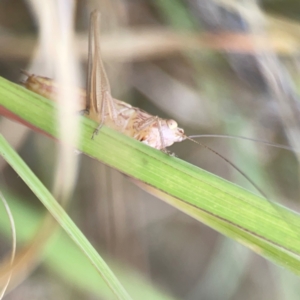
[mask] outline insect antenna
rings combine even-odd
[[[273,143],[263,140],[246,137],[243,136],[231,135],[205,134],[201,135],[192,135],[186,138],[194,139],[195,138],[211,137],[224,138],[237,139],[241,139],[259,143],[264,144],[268,146],[272,146],[273,147],[282,149],[294,152],[300,152],[289,146],[280,144]]]
[[[228,159],[210,147],[197,141],[192,138],[195,137],[200,137],[195,135],[194,135],[192,136],[186,136],[186,140],[187,139],[205,148],[221,158],[223,160],[229,164],[231,166],[238,172],[246,179],[247,179],[250,184],[265,198],[268,200],[268,198],[266,194],[264,192],[248,175],[232,162]]]
[[[237,171],[246,179],[247,179],[249,183],[251,183],[253,187],[255,187],[258,192],[268,201],[277,212],[281,215],[283,219],[292,231],[296,233],[299,238],[300,238],[300,236],[299,232],[295,230],[287,220],[287,217],[286,217],[284,212],[277,207],[274,202],[269,199],[261,188],[243,171],[233,163],[225,157],[213,149],[206,145],[198,142],[194,140],[194,138],[209,137],[214,137],[231,138],[242,139],[251,141],[264,144],[268,146],[271,146],[291,151],[295,153],[300,151],[298,151],[289,146],[278,144],[274,144],[270,142],[262,140],[232,135],[218,135],[209,134],[205,135],[198,135],[186,136],[186,139],[190,140],[195,143],[196,143],[201,146],[202,146],[215,154],[221,158],[225,161]]]

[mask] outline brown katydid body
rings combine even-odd
[[[80,106],[89,118],[100,124],[94,132],[95,135],[103,124],[135,139],[140,141],[156,149],[166,151],[165,148],[171,145],[175,142],[181,142],[187,138],[184,134],[184,130],[178,127],[176,121],[169,119],[162,119],[156,116],[153,116],[142,110],[112,97],[110,86],[102,61],[100,49],[100,36],[99,32],[100,24],[100,14],[97,10],[91,13],[91,19],[89,37],[88,77],[87,84],[87,92],[82,89],[78,89],[78,93],[80,100]],[[24,72],[28,77],[24,84],[26,88],[46,97],[56,102],[59,87],[55,82],[48,78],[29,74]]]
[[[153,116],[142,110],[112,97],[109,82],[101,59],[99,35],[100,19],[100,14],[94,11],[91,16],[89,43],[88,75],[87,86],[87,90],[77,89],[80,101],[80,109],[86,112],[87,117],[97,122],[99,125],[94,133],[98,132],[103,124],[118,131],[126,135],[134,138],[154,148],[166,151],[165,148],[171,145],[175,142],[180,142],[186,139],[192,140],[200,136],[185,136],[183,129],[177,127],[176,121],[163,119]],[[25,87],[56,102],[59,87],[57,83],[48,78],[29,74],[24,72],[28,77],[24,83]],[[255,182],[234,164],[208,146],[198,143],[202,146],[209,150],[227,162],[251,183],[269,202],[275,210],[279,210],[268,198]],[[272,145],[281,148],[291,150],[289,147],[280,145]],[[270,145],[270,143],[253,139],[248,139]],[[231,138],[234,136],[222,136]]]
[[[112,97],[109,82],[101,59],[99,34],[100,22],[100,14],[97,10],[91,13],[91,19],[89,39],[88,79],[87,82],[87,92],[82,89],[77,89],[80,101],[80,106],[81,110],[86,112],[86,116],[100,124],[93,134],[96,134],[103,124],[118,131],[126,135],[134,138],[154,148],[167,152],[165,148],[171,145],[175,142],[180,142],[186,139],[194,141],[192,138],[201,136],[195,136],[187,137],[184,133],[183,129],[178,128],[176,121],[163,119],[153,116],[142,110]],[[48,78],[32,75],[24,72],[28,77],[24,83],[25,87],[52,100],[56,101],[59,87],[55,82]],[[228,163],[247,179],[260,193],[267,198],[262,190],[241,170],[235,165],[219,153],[207,146],[196,142],[211,151]],[[291,148],[278,145],[274,146],[287,149]],[[262,142],[257,140],[253,141]]]
[[[112,97],[110,85],[102,62],[100,48],[100,35],[99,31],[100,25],[100,12],[94,11],[91,15],[89,38],[88,75],[87,82],[87,91],[77,88],[77,92],[80,100],[80,110],[85,112],[87,117],[95,121],[99,124],[94,133],[95,135],[103,124],[126,135],[134,138],[156,149],[162,150],[166,152],[166,148],[176,142],[180,142],[186,139],[193,141],[213,152],[228,163],[240,173],[263,195],[263,191],[240,169],[219,153],[207,146],[194,141],[192,138],[202,137],[200,135],[187,137],[184,133],[184,130],[178,127],[176,121],[164,119],[151,115],[144,111]],[[56,102],[59,87],[57,83],[48,78],[34,75],[24,72],[28,77],[24,83],[25,87]],[[289,149],[291,148],[280,145],[274,145],[277,147]],[[257,140],[252,139],[253,141],[262,142]],[[270,145],[270,143],[264,142],[266,144]]]

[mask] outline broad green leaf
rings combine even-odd
[[[300,221],[299,215],[275,203],[271,205],[268,201],[246,190],[183,161],[175,157],[169,156],[110,129],[103,127],[97,137],[93,141],[91,137],[97,123],[82,117],[81,141],[78,149],[87,155],[110,166],[150,187],[151,191],[172,205],[222,233],[246,245],[259,254],[299,274],[300,270],[299,254],[300,250],[300,241],[299,237]],[[46,133],[58,139],[55,118],[55,104],[42,97],[9,82],[4,79],[0,79],[0,104],[27,122]]]

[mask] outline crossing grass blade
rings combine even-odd
[[[83,234],[77,227],[63,209],[46,188],[29,168],[16,152],[10,146],[2,135],[0,133],[0,153],[8,163],[24,181],[32,191],[44,205],[51,214],[65,231],[83,252],[101,275],[104,280],[118,299],[127,300],[132,299],[116,277],[106,263],[89,242]]]
[[[300,275],[300,241],[299,237],[300,219],[298,214],[277,204],[272,205],[264,199],[244,189],[183,161],[175,157],[169,156],[163,153],[105,127],[101,129],[99,135],[92,141],[91,136],[97,124],[81,116],[82,127],[80,135],[81,139],[77,148],[85,154],[110,166],[131,177],[157,196],[185,213],[245,245],[257,253]],[[42,97],[0,78],[0,105],[43,132],[59,140],[55,118],[56,105]]]
[[[40,253],[43,258],[43,265],[54,273],[56,278],[60,278],[80,290],[95,294],[102,299],[109,299],[113,298],[113,294],[104,281],[99,278],[99,275],[80,250],[70,239],[65,232],[59,232],[55,237],[52,243],[47,243],[45,249]],[[175,300],[175,298],[169,295],[164,291],[155,287],[152,283],[147,282],[146,278],[118,262],[105,257],[105,261],[112,267],[115,273],[132,297],[134,299],[153,300]],[[27,197],[18,197],[4,190],[3,192],[8,202],[15,219],[18,238],[18,242],[27,243],[40,227],[44,214],[39,210],[32,206],[28,205],[29,202]],[[7,223],[5,212],[0,210],[0,231],[5,237],[10,238],[11,233],[10,228]]]

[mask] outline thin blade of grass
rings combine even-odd
[[[99,280],[99,275],[93,267],[88,263],[87,259],[77,246],[69,239],[66,233],[60,232],[55,236],[54,243],[47,244],[42,254],[44,259],[43,264],[53,272],[58,279],[62,279],[78,289],[92,293],[104,299],[110,299],[114,296],[111,291],[104,281]],[[115,273],[132,297],[134,299],[153,300],[174,300],[176,299],[154,285],[138,273],[123,265],[118,261],[105,257],[105,261],[111,266]],[[41,212],[28,205],[28,199],[18,197],[4,190],[5,197],[9,203],[12,212],[15,218],[19,242],[26,243],[34,236],[41,223],[43,215]],[[0,210],[0,231],[5,237],[9,238],[10,234],[10,229],[5,218],[5,213]]]
[[[300,275],[300,242],[299,238],[300,220],[299,215],[277,204],[272,205],[262,198],[246,190],[181,160],[167,155],[105,127],[102,128],[98,136],[94,140],[90,140],[97,123],[82,117],[82,130],[79,150],[88,155],[156,189],[155,193],[161,193],[160,197],[174,206],[206,224],[244,244],[261,255]],[[54,116],[55,110],[55,105],[46,99],[0,78],[0,104],[7,109],[41,130],[58,139]]]
[[[1,191],[0,192],[0,199],[3,204],[4,207],[10,223],[10,232],[12,239],[12,245],[10,261],[10,265],[12,265],[14,261],[15,257],[16,249],[16,245],[17,241],[16,236],[16,231],[14,219],[10,207]],[[3,287],[1,287],[0,292],[0,299],[2,300],[6,292],[11,279],[12,272],[13,271],[9,272],[5,283]]]
[[[105,262],[78,228],[63,209],[57,202],[51,194],[34,174],[20,157],[10,146],[2,135],[0,135],[0,153],[3,157],[23,180],[43,204],[60,225],[67,233],[85,254],[101,275],[118,299],[130,300],[131,298]]]

